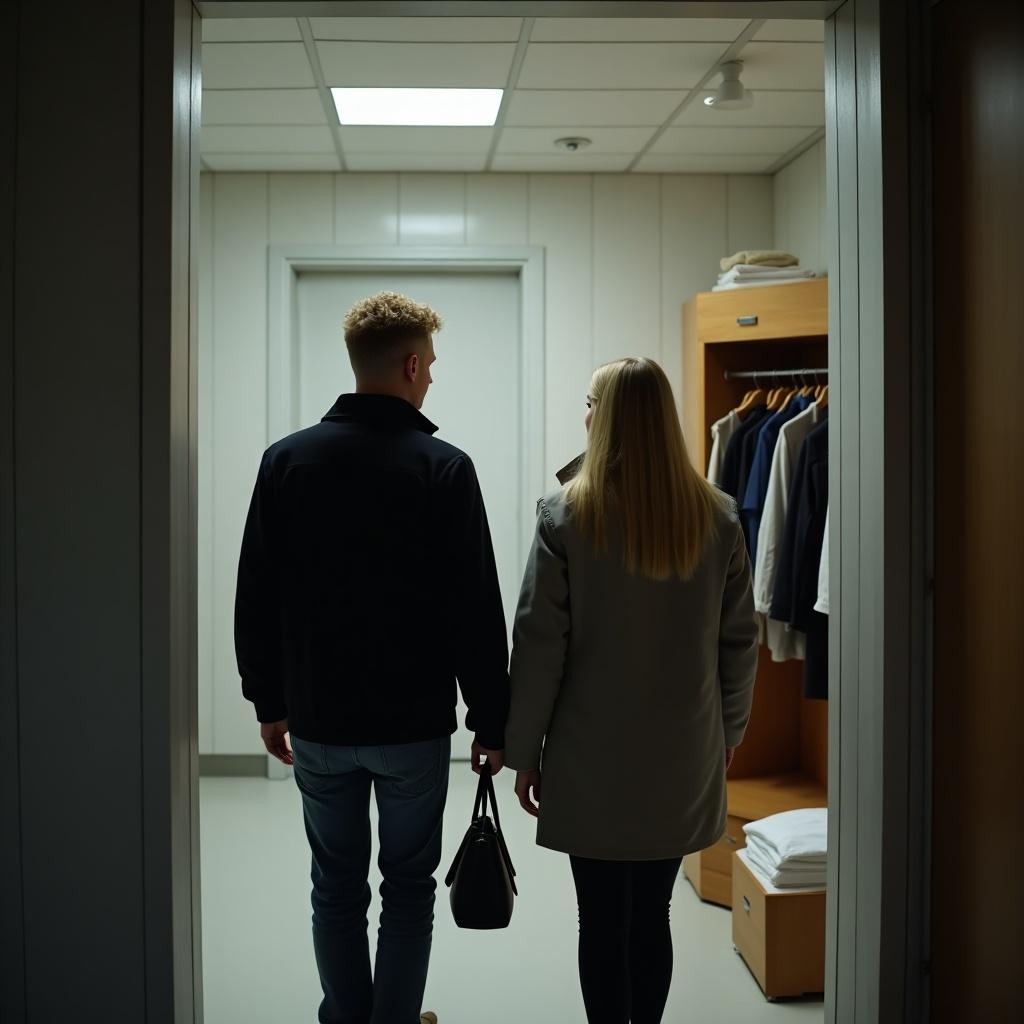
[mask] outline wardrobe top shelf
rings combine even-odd
[[[729,814],[751,821],[761,819],[780,812],[807,807],[827,806],[827,789],[812,777],[797,773],[776,775],[755,776],[731,779],[727,781]]]

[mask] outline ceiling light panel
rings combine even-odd
[[[717,43],[542,43],[529,45],[518,81],[519,89],[688,89],[696,85],[721,56],[723,47]]]
[[[504,88],[516,49],[513,44],[497,43],[464,44],[340,42],[321,41],[316,43],[326,83],[330,87],[425,88]]]
[[[332,94],[341,125],[386,126],[492,126],[496,119],[502,96],[502,89],[386,88],[332,88]]]
[[[315,39],[344,41],[349,40],[425,43],[435,42],[517,42],[521,30],[522,18],[452,18],[434,17],[412,18],[372,18],[310,18],[312,32]]]
[[[532,42],[559,41],[569,42],[690,41],[732,42],[750,23],[745,19],[645,18],[628,19],[604,18],[538,18],[535,23],[530,37]]]
[[[242,90],[204,90],[202,98],[202,125],[252,125],[265,124],[288,125],[324,125],[324,111],[316,89]]]
[[[791,126],[820,126],[824,124],[824,91],[779,91],[757,90],[754,106],[748,109],[725,111],[705,106],[703,99],[714,94],[713,90],[702,93],[684,109],[674,123],[678,125],[719,125],[731,127],[748,126],[780,127]]]
[[[301,41],[301,36],[296,20],[292,18],[229,18],[225,19],[202,18],[202,43],[212,42]]]
[[[613,126],[661,125],[680,103],[679,92],[666,90],[640,90],[620,91],[598,90],[517,90],[512,96],[505,117],[505,126],[560,126],[568,124],[606,125]]]
[[[290,42],[240,42],[202,44],[202,70],[203,88],[211,89],[315,87],[315,80],[303,44]]]

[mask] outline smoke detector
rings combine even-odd
[[[565,137],[556,140],[554,144],[559,148],[566,150],[570,152],[575,152],[588,146],[591,144],[591,140],[584,137]]]
[[[729,110],[749,109],[753,104],[753,94],[745,88],[740,80],[743,65],[743,61],[730,61],[720,65],[719,70],[722,75],[722,80],[716,92],[704,99],[705,105],[714,109]]]

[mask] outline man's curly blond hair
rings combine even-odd
[[[408,346],[425,344],[432,334],[442,328],[442,318],[431,308],[397,292],[380,292],[357,303],[350,309],[343,322],[345,340],[353,367],[357,374],[377,372],[388,367],[397,358],[403,358],[409,354]]]

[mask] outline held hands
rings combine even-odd
[[[492,777],[501,771],[504,764],[504,752],[500,750],[492,750],[482,747],[478,742],[474,741],[471,750],[471,764],[473,772],[477,774],[481,774],[481,759],[483,758],[489,766]]]
[[[260,728],[261,736],[268,753],[286,765],[292,765],[294,761],[292,752],[287,739],[288,729],[288,720],[284,719],[273,723],[262,723]]]
[[[523,771],[517,772],[515,792],[523,809],[534,818],[539,816],[539,803],[541,796],[542,775],[539,769]],[[533,798],[531,801],[531,789]]]

